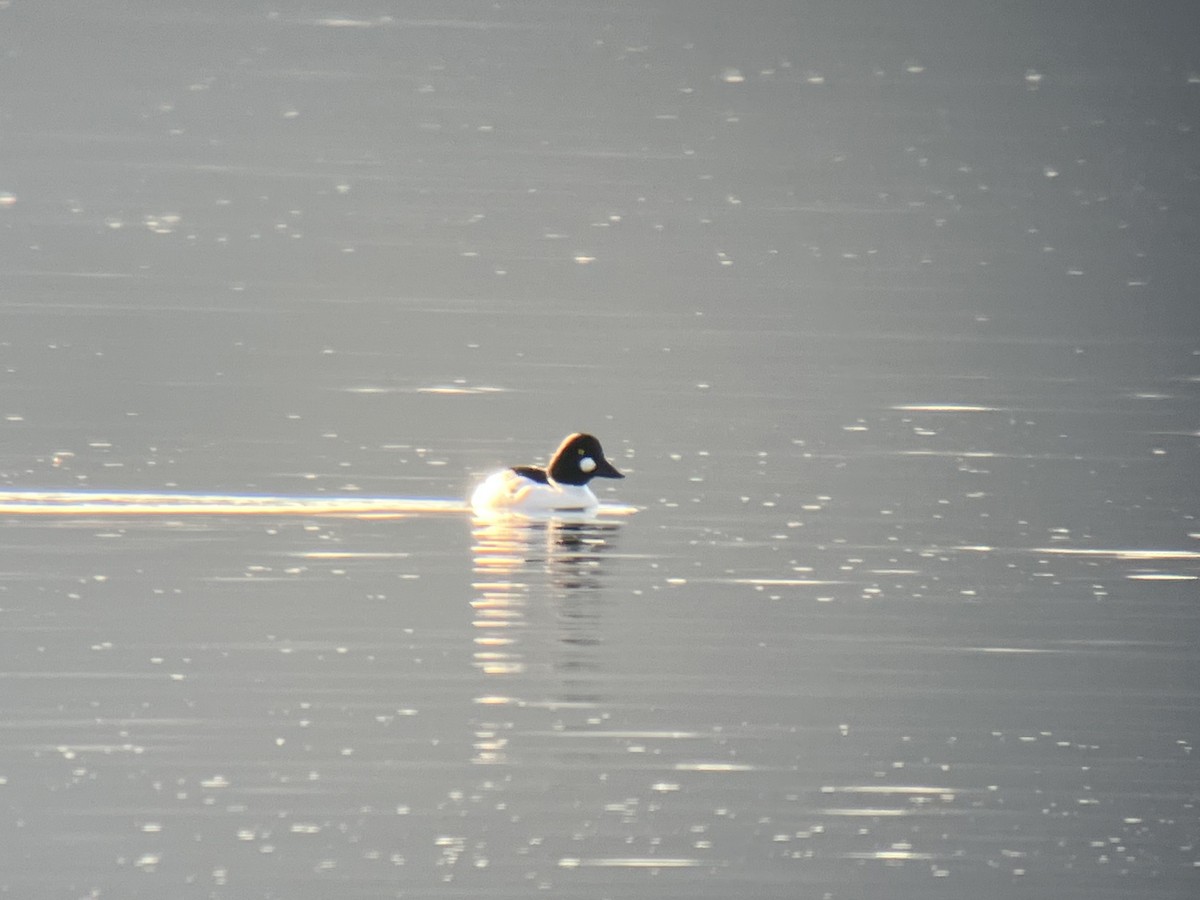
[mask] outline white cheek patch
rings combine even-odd
[[[593,472],[596,468],[596,463],[592,458],[584,456],[579,462],[579,469],[585,474]]]

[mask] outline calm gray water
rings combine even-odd
[[[669,3],[176,3],[0,3],[0,489],[456,499],[499,465],[542,460],[568,431],[593,430],[628,477],[603,491],[640,512],[590,524],[489,525],[452,511],[383,518],[309,515],[0,514],[0,894],[24,898],[1040,898],[1194,898],[1200,891],[1200,302],[1200,71],[1190,5]]]

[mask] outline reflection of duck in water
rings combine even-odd
[[[539,572],[550,576],[550,586],[566,594],[600,587],[600,556],[611,551],[613,540],[619,532],[619,524],[594,521],[530,520],[522,517],[478,518],[474,531],[474,568],[477,576],[491,576],[497,580],[476,583],[477,588],[509,590],[516,586],[523,597],[529,587],[527,579]]]
[[[544,516],[559,513],[589,514],[596,511],[600,501],[587,485],[594,477],[617,478],[624,477],[605,457],[599,441],[591,434],[575,433],[566,438],[556,452],[548,467],[517,466],[492,474],[473,492],[471,506],[482,516],[505,514]]]
[[[543,729],[546,709],[597,709],[609,701],[602,644],[603,618],[614,602],[608,583],[621,524],[576,516],[533,517],[513,515],[478,518],[473,522],[473,666],[483,677],[477,694],[473,763],[492,766],[513,764],[511,743],[519,745],[521,755],[542,743],[526,733]],[[500,790],[511,781],[503,777],[494,781]]]
[[[606,588],[604,557],[613,553],[620,526],[617,522],[542,520],[517,515],[476,520],[473,529],[474,587],[475,666],[489,675],[515,675],[525,672],[528,654],[544,656],[556,643],[572,648],[564,659],[561,649],[553,654],[556,668],[578,670],[590,666],[579,654],[599,643],[598,625],[602,609],[611,601]]]

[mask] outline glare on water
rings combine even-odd
[[[0,892],[22,897],[349,897],[1186,898],[1197,896],[1200,516],[1197,397],[1200,386],[1194,29],[1178,9],[1084,17],[949,2],[928,7],[548,4],[390,9],[194,8],[168,2],[150,8],[0,3],[6,45],[0,265]],[[599,516],[479,520],[464,502],[487,472],[545,459],[575,429],[596,433],[627,479],[597,487]]]

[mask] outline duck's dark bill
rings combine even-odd
[[[594,477],[621,478],[626,477],[621,473],[606,459],[601,459],[598,464],[594,472],[592,473]]]

